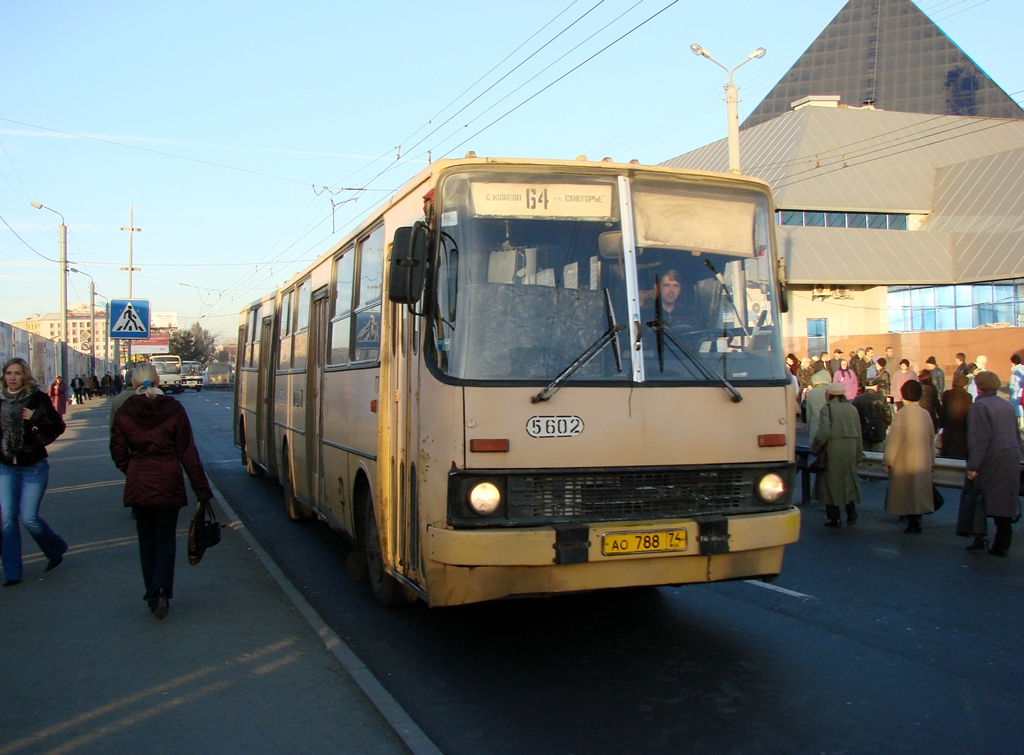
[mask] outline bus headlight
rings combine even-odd
[[[776,473],[770,473],[763,476],[758,483],[757,493],[759,498],[766,503],[774,503],[783,497],[786,492],[786,487],[785,482],[781,476]]]
[[[471,489],[469,496],[469,500],[470,506],[475,513],[482,516],[487,516],[495,512],[501,504],[501,494],[497,486],[490,482],[480,482]]]

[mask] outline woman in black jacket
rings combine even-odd
[[[20,521],[36,541],[48,561],[46,572],[61,564],[68,547],[67,543],[37,514],[48,482],[49,468],[45,446],[65,431],[65,424],[46,394],[39,391],[27,361],[15,357],[5,363],[3,369],[3,388],[0,392],[0,506],[2,510],[2,561],[6,587],[20,584],[23,576]]]

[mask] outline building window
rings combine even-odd
[[[1024,278],[1010,281],[930,287],[893,286],[888,288],[889,330],[896,332],[954,330],[965,330],[996,323],[1024,327]]]
[[[817,319],[807,319],[807,345],[809,354],[815,354],[828,351],[827,324],[827,320],[823,318]]]
[[[908,230],[908,215],[904,213],[873,213],[805,211],[797,210],[778,210],[776,216],[777,225],[789,226],[844,228],[869,228],[877,230]]]

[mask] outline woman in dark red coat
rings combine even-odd
[[[173,590],[177,521],[180,509],[188,503],[182,467],[199,501],[211,500],[213,496],[196,447],[187,413],[177,401],[164,395],[156,386],[160,379],[152,363],[140,363],[134,368],[132,381],[137,390],[116,413],[111,433],[110,450],[114,463],[126,475],[123,504],[135,510],[143,575],[146,587],[145,599],[158,619],[166,617]]]

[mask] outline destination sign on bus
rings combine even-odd
[[[470,186],[475,214],[484,217],[539,218],[558,218],[600,220],[612,218],[612,186],[595,184],[534,184],[475,182]]]

